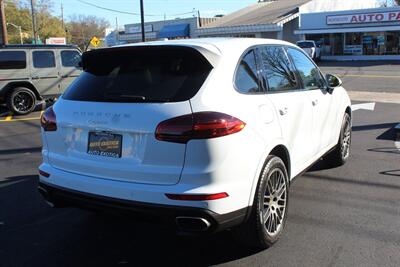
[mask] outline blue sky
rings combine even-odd
[[[184,0],[144,0],[144,5],[145,13],[153,16],[145,16],[145,21],[163,20],[165,15],[167,19],[173,19],[177,17],[190,17],[192,14],[187,14],[179,16],[178,14],[190,12],[194,10],[200,10],[201,17],[212,17],[217,14],[227,14],[246,6],[257,2],[257,0]],[[58,16],[61,13],[60,8],[62,2],[64,9],[64,16],[67,20],[71,15],[75,14],[94,15],[106,18],[114,28],[115,24],[115,18],[118,17],[118,23],[121,29],[124,24],[140,22],[140,16],[121,14],[99,9],[75,0],[53,0],[54,2],[53,14]],[[140,0],[83,0],[87,2],[104,7],[133,13],[140,13]]]

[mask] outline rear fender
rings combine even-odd
[[[266,159],[271,153],[274,148],[280,145],[284,146],[288,151],[286,151],[290,154],[287,144],[285,143],[283,139],[278,139],[273,142],[271,142],[265,150],[258,164],[258,165],[255,177],[253,179],[250,197],[248,202],[248,206],[252,206],[253,204],[255,192],[257,188],[258,182],[260,178],[262,172],[266,163],[265,161]],[[291,176],[291,167],[289,166],[288,170],[289,176]],[[289,181],[290,179],[291,177],[289,177]]]

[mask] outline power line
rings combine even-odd
[[[97,5],[83,0],[77,0],[77,1],[94,7],[112,12],[118,13],[131,15],[140,16],[140,13],[136,13],[123,11],[109,8],[102,6]],[[190,14],[194,14],[196,11],[197,10],[193,10],[189,12],[174,14],[168,15],[166,15],[171,17],[174,16],[178,16]],[[154,17],[159,16],[164,16],[164,14],[145,14],[144,16]]]
[[[125,14],[140,16],[140,14],[138,13],[127,12],[125,11],[117,10],[105,7],[100,6],[95,4],[90,3],[83,0],[77,0],[77,1],[94,7],[105,10],[118,13]],[[145,16],[158,16],[156,15],[148,14]]]

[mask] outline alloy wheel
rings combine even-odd
[[[347,120],[346,124],[345,129],[343,133],[343,140],[341,146],[342,158],[345,159],[349,156],[350,151],[351,135],[351,129],[350,124]]]
[[[262,209],[260,213],[262,222],[266,230],[269,235],[273,236],[280,232],[280,231],[283,226],[284,218],[286,210],[287,198],[287,191],[286,180],[284,175],[281,169],[275,168],[270,172],[264,194]]]
[[[31,95],[27,92],[21,91],[23,92],[19,92],[14,96],[13,101],[13,105],[16,111],[20,112],[24,112],[29,111],[34,103],[34,100]]]

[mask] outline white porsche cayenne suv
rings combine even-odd
[[[211,38],[143,43],[96,50],[84,53],[82,59],[83,72],[52,107],[46,110],[41,119],[43,150],[43,162],[39,168],[40,179],[39,191],[52,207],[76,206],[91,209],[110,209],[155,219],[174,226],[178,232],[188,234],[211,233],[230,228],[235,235],[250,245],[265,248],[277,241],[284,227],[287,218],[290,181],[323,157],[333,165],[342,165],[348,159],[351,139],[351,107],[349,98],[339,79],[333,75],[323,75],[311,59],[299,47],[283,41],[262,39]]]

